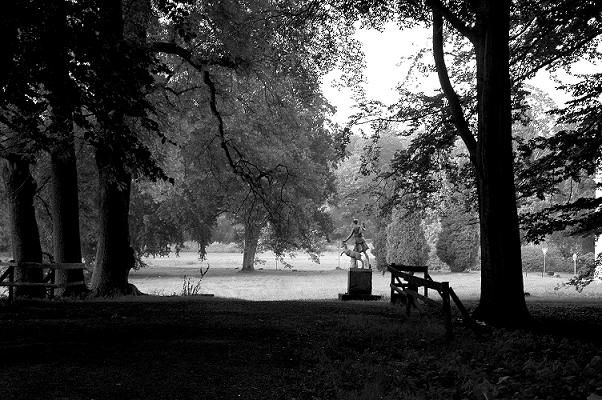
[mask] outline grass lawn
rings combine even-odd
[[[202,291],[221,297],[251,300],[313,300],[337,298],[338,293],[344,293],[347,288],[347,270],[350,261],[345,255],[339,259],[339,252],[326,252],[321,258],[320,264],[313,263],[307,256],[301,255],[294,259],[287,259],[287,262],[293,265],[293,269],[283,269],[282,264],[277,266],[274,256],[269,253],[258,255],[265,263],[257,266],[258,270],[252,274],[240,273],[239,269],[242,262],[242,253],[209,253],[206,261],[199,261],[196,253],[184,253],[179,257],[150,258],[146,260],[149,267],[130,273],[130,279],[142,292],[157,295],[181,294],[184,276],[190,277],[193,281],[200,276],[199,269],[211,266],[202,283]],[[540,273],[529,273],[524,279],[525,291],[530,293],[529,300],[560,300],[590,301],[602,298],[602,285],[590,285],[580,294],[572,288],[554,289],[570,278],[570,274],[562,273],[560,278],[547,276],[542,277]],[[450,273],[436,271],[431,274],[436,281],[448,281],[462,300],[477,300],[480,292],[480,272]],[[389,295],[390,274],[373,273],[373,293],[383,295],[386,299]]]
[[[590,285],[581,295],[572,289],[553,290],[563,280],[529,273],[525,281],[529,308],[535,320],[531,327],[521,330],[490,329],[477,333],[455,322],[453,339],[446,340],[442,318],[436,309],[426,308],[423,315],[404,316],[400,307],[384,301],[368,303],[335,301],[337,294],[346,290],[346,273],[336,254],[327,256],[319,266],[299,258],[293,270],[276,270],[268,256],[262,270],[250,274],[238,272],[239,254],[209,254],[210,271],[202,282],[202,292],[212,292],[218,297],[143,296],[111,300],[60,301],[20,301],[12,306],[0,301],[0,400],[27,399],[435,399],[596,399],[602,394],[602,285]],[[178,258],[149,259],[150,267],[131,273],[131,279],[143,292],[168,295],[181,290],[184,275],[198,277],[201,264],[194,255],[185,254]],[[479,273],[460,274],[433,273],[434,280],[448,281],[470,308],[478,299]],[[388,276],[373,273],[374,292],[388,294]]]
[[[574,306],[551,303],[531,303],[530,308],[537,322],[530,330],[510,331],[495,329],[478,334],[459,325],[454,327],[455,337],[446,341],[442,322],[436,312],[404,318],[399,308],[382,302],[373,303],[322,301],[251,302],[239,300],[150,296],[120,300],[66,302],[56,301],[27,302],[0,306],[0,389],[1,399],[393,399],[584,399],[602,389],[602,339],[602,307],[598,304]],[[568,321],[561,322],[561,316],[570,316]]]

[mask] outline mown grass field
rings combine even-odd
[[[211,254],[202,264],[193,253],[179,257],[149,259],[149,267],[132,273],[131,279],[143,292],[166,295],[109,299],[22,301],[12,305],[0,301],[0,399],[251,399],[311,400],[316,399],[555,399],[599,399],[602,394],[602,285],[594,285],[580,294],[571,289],[553,290],[563,279],[530,274],[524,279],[533,323],[519,331],[486,327],[478,332],[466,328],[454,317],[453,338],[447,338],[441,316],[435,308],[426,307],[423,313],[406,316],[400,307],[386,302],[341,302],[333,299],[346,290],[346,270],[338,270],[338,255],[332,252],[319,266],[298,258],[293,270],[271,269],[269,256],[262,255],[267,264],[253,274],[238,272],[240,254]],[[461,274],[433,273],[435,280],[448,280],[470,308],[478,298],[479,272]],[[199,267],[211,266],[201,286],[201,292],[211,292],[217,297],[171,296],[181,290],[184,276],[199,277]],[[388,295],[388,276],[375,272],[373,276],[374,292]]]
[[[281,264],[277,264],[273,254],[267,253],[258,255],[265,263],[259,265],[254,273],[241,273],[242,253],[209,253],[206,260],[200,261],[196,253],[186,252],[177,257],[150,258],[146,260],[149,267],[131,272],[130,279],[142,292],[158,295],[167,295],[180,294],[185,275],[195,282],[200,276],[199,269],[211,266],[202,283],[202,292],[213,294],[220,297],[250,300],[304,300],[333,299],[347,290],[347,270],[350,260],[345,256],[339,258],[339,253],[329,252],[322,255],[320,264],[313,263],[306,255],[286,260],[294,269],[284,268]],[[602,285],[591,285],[580,294],[572,288],[554,289],[568,280],[572,275],[562,272],[558,278],[531,272],[524,279],[525,291],[530,294],[529,300],[563,301],[568,299],[576,301],[590,301],[602,298]],[[471,300],[478,300],[480,289],[480,272],[453,273],[433,271],[431,275],[437,281],[448,281],[462,299]],[[373,293],[388,297],[390,292],[389,286],[390,276],[374,270],[373,277]]]

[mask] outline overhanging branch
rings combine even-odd
[[[451,83],[444,58],[443,41],[443,18],[438,9],[432,8],[433,22],[433,51],[434,59],[441,87],[444,94],[448,101],[448,105],[452,116],[452,121],[459,135],[464,142],[468,150],[471,159],[475,161],[476,149],[476,141],[470,129],[467,121],[464,115],[460,100]]]
[[[208,66],[220,66],[233,69],[240,68],[248,63],[242,58],[235,58],[224,56],[212,58],[203,58],[193,54],[193,52],[173,42],[155,42],[150,44],[150,49],[155,52],[160,53],[175,55],[180,57],[196,69],[201,69]]]
[[[437,12],[440,16],[444,17],[452,26],[455,29],[462,35],[468,39],[474,44],[476,42],[477,38],[476,32],[474,28],[468,26],[455,14],[439,0],[427,0],[427,5],[429,5],[433,11],[433,12]]]

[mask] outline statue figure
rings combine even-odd
[[[352,259],[353,267],[357,267],[357,261],[360,261],[362,264],[362,270],[364,267],[364,262],[360,253],[356,251],[348,249],[347,246],[346,242],[342,242],[342,250],[341,255],[345,254],[346,255],[350,257]]]
[[[353,251],[359,254],[359,260],[362,261],[362,268],[364,268],[364,263],[361,257],[362,252],[365,255],[368,268],[371,268],[369,257],[367,253],[369,248],[363,236],[363,231],[367,230],[364,223],[360,226],[358,219],[353,219],[352,231],[349,235],[343,242],[344,246],[348,240],[353,237],[355,245]],[[343,253],[357,260],[357,258],[352,256],[345,251]]]

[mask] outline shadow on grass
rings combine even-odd
[[[382,302],[372,303],[324,301],[255,302],[209,298],[155,299],[147,297],[124,301],[27,301],[0,307],[0,389],[3,399],[93,398],[190,399],[422,399],[544,398],[582,399],[595,392],[602,372],[599,343],[561,336],[552,331],[507,330],[493,329],[487,334],[478,334],[461,326],[454,326],[455,337],[446,341],[442,317],[434,312],[404,317],[401,309]],[[565,306],[547,305],[534,310],[534,315],[544,321],[546,316],[573,315],[577,311]],[[600,307],[587,315],[600,317]]]

